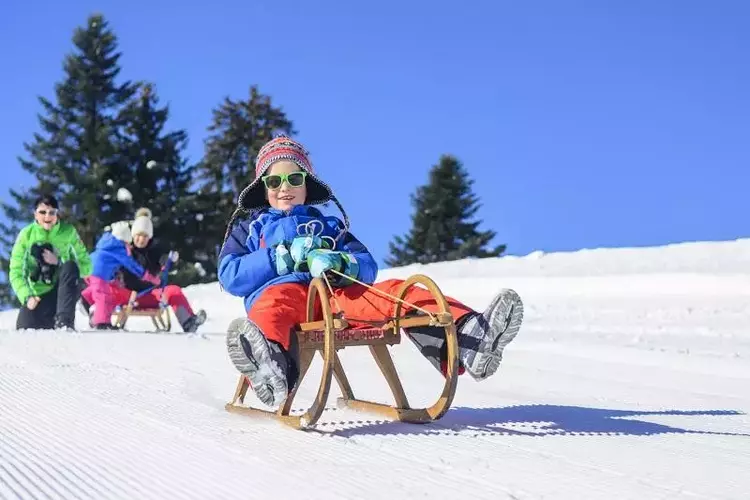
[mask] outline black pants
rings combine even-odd
[[[80,272],[76,262],[70,261],[61,266],[57,282],[49,292],[40,297],[40,301],[33,310],[29,310],[24,303],[17,317],[16,329],[52,329],[58,326],[64,326],[73,327],[75,318],[75,307],[80,294]]]

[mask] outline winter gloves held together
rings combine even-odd
[[[277,245],[275,249],[275,263],[277,275],[283,275],[293,272],[310,272],[313,277],[320,277],[329,270],[334,270],[342,273],[349,277],[356,278],[359,268],[356,258],[352,254],[330,250],[331,245],[328,240],[317,236],[297,236],[292,242],[288,250],[284,244]],[[339,286],[345,286],[353,282],[334,273],[329,273],[328,276],[332,283]]]

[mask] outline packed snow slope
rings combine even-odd
[[[275,422],[226,413],[223,406],[231,397],[238,377],[225,354],[223,332],[231,318],[243,315],[241,300],[221,292],[217,284],[191,287],[186,292],[194,305],[208,310],[207,339],[139,332],[101,333],[13,332],[15,312],[0,314],[0,498],[199,498],[303,498],[642,499],[748,499],[750,485],[750,240],[682,244],[655,248],[605,249],[454,262],[386,270],[378,278],[405,277],[418,271],[432,276],[446,293],[482,310],[499,287],[516,288],[526,303],[526,321],[517,340],[509,346],[500,372],[483,383],[462,376],[453,407],[441,421],[426,425],[395,424],[367,414],[335,409],[336,385],[318,431],[298,432]],[[437,373],[407,341],[391,350],[413,404],[432,402],[442,386]],[[343,350],[342,360],[358,397],[390,402],[388,388],[366,348]],[[321,364],[317,358],[295,404],[298,409],[313,400]],[[130,328],[147,328],[147,320],[134,318]]]

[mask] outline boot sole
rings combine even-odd
[[[269,406],[275,407],[281,404],[287,396],[287,387],[286,376],[271,359],[267,341],[259,329],[248,320],[243,318],[239,318],[232,321],[228,328],[226,340],[227,348],[230,359],[238,371],[247,378],[256,395],[261,402]],[[242,346],[243,339],[248,343],[252,356],[248,356]]]
[[[502,360],[502,355],[505,347],[513,341],[518,334],[523,321],[524,310],[523,303],[519,295],[513,290],[508,289],[502,291],[489,307],[490,313],[488,321],[495,335],[485,339],[472,363],[472,370],[467,369],[472,377],[478,380],[486,379],[495,373],[498,369]]]

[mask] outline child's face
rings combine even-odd
[[[147,234],[139,233],[133,236],[133,245],[138,248],[145,248],[148,244],[150,240]]]
[[[298,187],[291,186],[288,181],[284,181],[279,188],[275,189],[266,188],[267,197],[271,207],[281,210],[289,210],[295,206],[304,204],[306,199],[306,186],[304,183]],[[283,160],[273,164],[270,169],[266,172],[265,176],[274,175],[282,175],[300,171],[300,169],[294,162]]]

